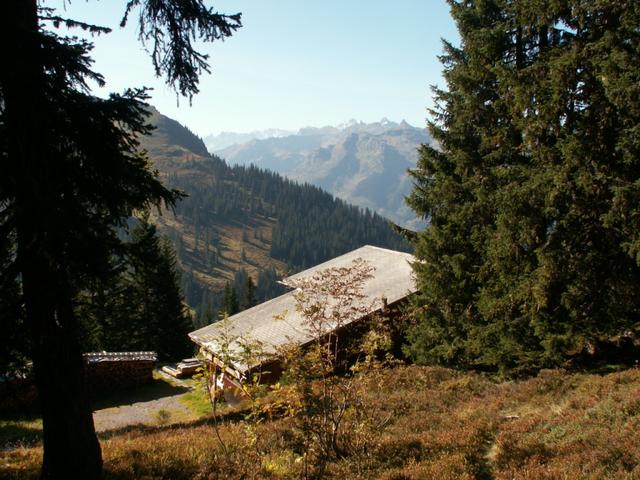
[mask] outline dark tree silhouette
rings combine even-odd
[[[225,314],[230,316],[238,313],[239,309],[239,305],[236,291],[234,287],[228,282],[227,282],[224,287],[222,303],[222,310]]]
[[[108,33],[109,29],[60,18],[53,9],[43,8],[37,0],[7,0],[0,3],[0,38],[3,50],[3,67],[0,71],[0,143],[3,173],[0,177],[0,238],[15,238],[16,255],[2,274],[13,271],[20,281],[36,382],[42,406],[44,452],[42,478],[99,478],[103,462],[82,377],[84,368],[78,337],[79,324],[74,303],[78,290],[91,279],[100,278],[109,268],[109,258],[123,246],[115,231],[136,210],[159,204],[171,205],[180,197],[177,191],[165,189],[148,167],[148,160],[137,152],[137,136],[150,132],[145,122],[144,91],[130,91],[101,100],[90,95],[86,82],[104,83],[103,77],[91,70],[90,42],[57,35],[54,30],[59,24],[86,29],[95,34]],[[140,39],[148,46],[154,66],[180,94],[191,98],[198,90],[198,75],[207,69],[207,57],[192,49],[192,39],[211,41],[224,38],[240,26],[240,15],[226,16],[214,13],[199,0],[132,0],[126,3],[124,22],[135,11],[139,11]]]
[[[248,275],[244,286],[243,299],[241,305],[242,310],[250,308],[255,305],[255,285],[251,277]]]
[[[132,233],[132,269],[124,280],[129,287],[129,300],[134,306],[134,312],[129,317],[131,334],[140,337],[140,349],[151,349],[157,351],[159,359],[163,361],[180,359],[193,353],[193,344],[189,339],[188,334],[193,328],[191,320],[183,303],[179,285],[175,253],[168,239],[158,237],[155,225],[149,223],[147,215],[142,217]]]

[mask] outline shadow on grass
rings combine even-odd
[[[40,445],[42,441],[42,425],[39,414],[33,412],[24,411],[20,412],[1,412],[0,417],[0,451],[10,450],[23,446],[27,447]],[[93,409],[95,410],[149,401],[171,396],[179,395],[190,391],[189,387],[172,384],[160,378],[154,378],[150,383],[141,386],[94,396],[92,403]],[[139,425],[112,431],[117,432],[144,428]],[[181,426],[186,426],[189,424],[184,422]]]
[[[214,416],[210,415],[196,420],[192,420],[183,422],[178,422],[165,425],[147,425],[141,424],[131,425],[106,431],[98,434],[99,439],[103,440],[129,433],[137,433],[144,434],[157,433],[188,428],[196,428],[204,426],[213,426],[215,423]],[[219,424],[236,422],[245,420],[248,410],[231,410],[227,412],[218,414],[217,420]]]
[[[155,378],[147,384],[125,390],[111,392],[106,394],[95,394],[92,403],[93,410],[97,410],[136,403],[141,402],[145,402],[171,396],[182,394],[188,392],[190,388],[183,386],[174,385],[162,379]]]
[[[615,337],[609,340],[602,340],[594,342],[590,350],[584,349],[568,359],[563,367],[570,371],[580,371],[602,375],[623,370],[630,368],[639,366],[640,358],[640,329],[632,333],[628,336]]]
[[[42,440],[42,428],[39,418],[9,417],[0,419],[0,451],[4,451],[23,446],[34,446],[40,444]]]

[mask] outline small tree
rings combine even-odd
[[[312,276],[291,282],[290,286],[295,288],[296,309],[303,317],[304,328],[313,339],[308,347],[288,346],[282,352],[286,367],[285,378],[290,383],[288,388],[293,391],[297,408],[293,410],[297,430],[301,434],[305,455],[305,476],[309,475],[309,468],[314,467],[316,476],[322,476],[327,462],[333,458],[341,458],[347,454],[349,441],[347,432],[343,429],[344,422],[349,413],[361,410],[355,372],[362,371],[362,357],[372,358],[363,354],[362,345],[352,346],[341,335],[345,327],[365,316],[375,308],[363,292],[364,283],[371,277],[374,268],[362,259],[356,259],[350,267],[330,268],[319,272]],[[342,376],[334,375],[339,372],[346,374]],[[354,365],[348,367],[350,358]]]
[[[329,461],[365,452],[373,434],[380,430],[382,423],[367,415],[362,400],[366,386],[358,377],[386,364],[390,354],[385,355],[383,363],[378,360],[381,352],[389,352],[392,334],[380,315],[373,315],[364,322],[357,322],[377,308],[386,306],[383,300],[371,301],[363,292],[364,283],[372,276],[373,267],[359,258],[347,267],[326,269],[309,278],[294,281],[290,285],[295,288],[296,311],[303,317],[302,325],[312,340],[308,345],[286,344],[276,353],[285,369],[280,382],[270,386],[262,385],[263,374],[270,374],[261,368],[267,359],[273,360],[273,354],[268,354],[259,342],[234,335],[227,314],[222,318],[215,345],[215,360],[205,351],[201,352],[208,366],[201,377],[214,413],[214,429],[223,449],[230,457],[239,454],[227,448],[218,425],[218,399],[221,393],[221,375],[228,375],[228,368],[248,367],[243,377],[233,381],[238,384],[236,393],[246,400],[246,435],[241,455],[244,463],[249,458],[258,462],[265,461],[259,426],[262,421],[275,415],[287,417],[292,421],[294,452],[302,452],[299,465],[302,478],[322,478]],[[348,325],[351,339],[342,334]],[[276,317],[285,320],[287,311]]]
[[[150,223],[147,215],[143,215],[133,232],[132,257],[133,270],[128,281],[130,286],[129,299],[137,305],[134,313],[136,326],[144,336],[141,343],[156,350],[160,359],[164,360],[181,358],[192,353],[192,345],[187,335],[194,325],[185,306],[179,284],[176,258],[174,249],[168,239],[158,237],[156,226]]]
[[[236,314],[239,310],[239,306],[237,297],[237,293],[234,287],[228,281],[224,287],[222,303],[223,301],[222,310],[225,314],[230,316]]]
[[[217,438],[223,450],[227,453],[227,448],[220,433],[218,418],[218,408],[219,398],[227,387],[225,377],[230,369],[236,369],[238,365],[259,365],[265,358],[264,348],[260,342],[251,341],[231,334],[228,314],[223,312],[220,321],[220,330],[216,340],[216,356],[201,348],[199,356],[205,366],[195,378],[201,381],[201,385],[204,389],[211,405],[214,423],[214,430]],[[242,378],[233,380],[238,384],[238,390],[234,392],[236,396],[249,400],[251,404],[249,419],[254,421],[259,419],[259,411],[260,401],[267,389],[261,385],[261,370]],[[252,433],[251,437],[256,438]]]
[[[242,310],[250,308],[255,305],[255,285],[253,281],[250,276],[248,276],[244,286],[243,300],[240,306]]]

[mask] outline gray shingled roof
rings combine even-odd
[[[243,343],[258,343],[265,354],[274,354],[280,346],[291,343],[303,345],[314,339],[303,324],[303,317],[296,311],[295,292],[291,291],[283,295],[246,310],[230,317],[227,322],[217,322],[188,334],[193,341],[215,356],[223,344],[228,344],[231,352],[237,353],[241,351]],[[392,304],[417,290],[410,262],[415,259],[411,254],[370,246],[365,246],[282,280],[285,285],[293,281],[310,277],[323,270],[333,268],[349,267],[355,259],[361,258],[374,267],[373,276],[363,284],[363,293],[367,296],[363,301],[369,306],[369,314],[383,307],[383,297],[388,305]],[[248,366],[236,361],[235,368],[241,372],[246,371]]]

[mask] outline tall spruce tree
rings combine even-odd
[[[134,210],[177,201],[178,193],[164,188],[150,170],[147,159],[137,152],[137,136],[150,132],[145,124],[144,91],[131,91],[105,99],[92,97],[86,82],[104,83],[103,78],[91,70],[90,42],[58,35],[54,30],[59,24],[86,29],[94,34],[108,33],[109,29],[62,18],[36,0],[8,0],[0,3],[0,41],[3,51],[3,67],[0,71],[0,143],[3,173],[0,177],[0,238],[15,238],[14,269],[4,269],[20,280],[26,330],[29,335],[35,378],[42,407],[44,452],[42,478],[75,478],[92,479],[100,477],[102,461],[83,378],[84,367],[78,338],[79,326],[75,305],[78,293],[91,279],[103,277],[113,254],[123,246],[115,231]],[[240,24],[238,15],[230,17],[214,13],[199,0],[130,0],[125,3],[124,25],[130,13],[139,12],[140,39],[148,43],[155,69],[182,95],[191,96],[198,91],[198,74],[208,70],[207,57],[192,48],[192,39],[211,41],[229,36]]]
[[[440,148],[422,147],[417,168],[412,173],[416,185],[407,202],[431,224],[417,236],[415,268],[420,288],[418,325],[411,331],[407,351],[419,361],[516,371],[560,363],[565,357],[605,338],[638,326],[640,318],[640,298],[636,293],[640,280],[640,84],[640,3],[632,1],[604,0],[599,2],[531,0],[490,0],[449,2],[461,36],[461,47],[445,42],[442,59],[447,90],[435,89],[436,107],[429,127]]]
[[[131,269],[124,281],[128,287],[127,298],[134,310],[129,318],[130,325],[129,329],[131,338],[137,338],[138,348],[152,349],[156,351],[160,360],[176,360],[189,355],[193,349],[187,333],[193,329],[192,321],[188,314],[180,291],[175,253],[169,241],[165,238],[159,238],[155,226],[148,221],[148,216],[143,216],[132,233]]]

